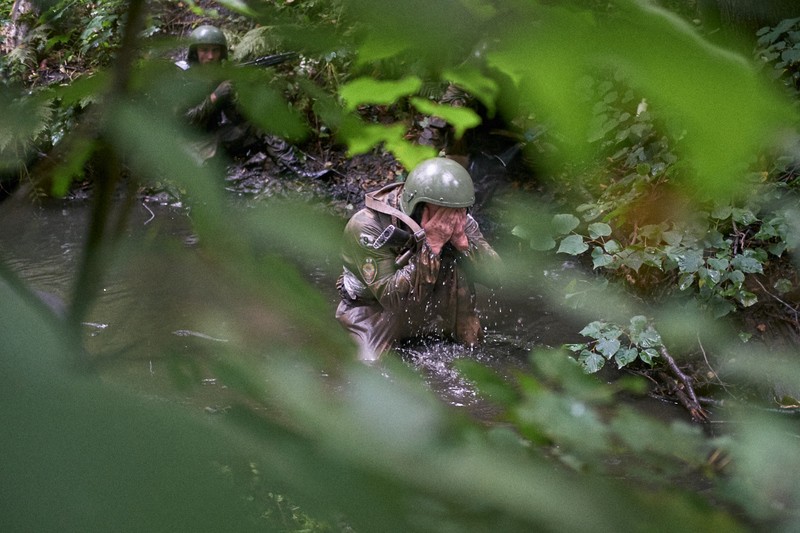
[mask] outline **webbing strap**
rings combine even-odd
[[[425,238],[425,231],[409,216],[398,209],[376,199],[374,195],[384,192],[389,189],[398,186],[398,184],[390,184],[374,192],[365,195],[365,205],[369,208],[374,210],[397,218],[409,227],[413,233],[415,241],[419,243]]]

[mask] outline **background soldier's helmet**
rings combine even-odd
[[[411,171],[406,179],[400,201],[401,209],[407,214],[411,215],[419,203],[428,203],[446,207],[457,208],[471,207],[475,201],[475,196],[473,182],[467,170],[455,161],[442,157],[438,157],[422,161]]]
[[[198,63],[197,46],[202,44],[207,45],[217,45],[221,46],[222,52],[221,59],[227,59],[228,53],[227,40],[221,29],[211,25],[202,25],[193,30],[189,37],[189,44],[187,60],[190,64]]]

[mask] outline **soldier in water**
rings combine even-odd
[[[413,169],[404,183],[391,184],[366,196],[366,205],[350,219],[345,228],[343,253],[344,270],[337,283],[341,299],[335,316],[358,342],[360,360],[375,361],[398,341],[415,336],[431,334],[449,337],[467,346],[473,346],[480,342],[483,334],[475,303],[475,281],[490,285],[498,283],[501,264],[499,256],[484,238],[475,220],[466,212],[475,202],[473,182],[465,168],[449,158],[438,157],[426,160]]]

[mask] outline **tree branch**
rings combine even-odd
[[[693,383],[693,379],[682,371],[668,351],[665,346],[661,346],[660,353],[664,359],[669,369],[677,379],[676,395],[681,402],[691,413],[693,420],[698,421],[708,421],[708,413],[702,408],[694,390]]]

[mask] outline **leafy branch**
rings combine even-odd
[[[582,335],[593,339],[585,343],[570,344],[566,346],[570,351],[578,354],[578,361],[587,373],[596,373],[605,365],[606,361],[614,361],[619,369],[639,360],[652,367],[654,359],[659,358],[659,349],[663,347],[661,336],[655,328],[650,320],[643,316],[633,316],[627,325],[623,326],[603,321],[593,321],[580,331]]]

